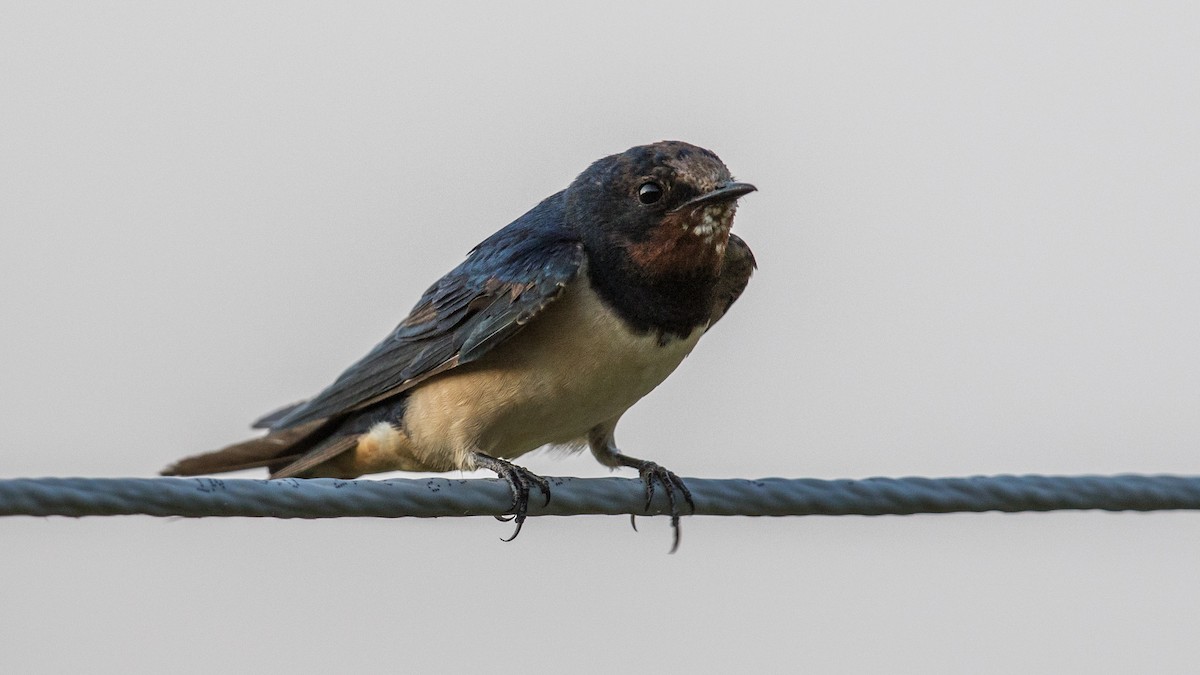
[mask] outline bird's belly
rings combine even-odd
[[[472,364],[461,366],[418,386],[410,395],[403,425],[417,452],[427,455],[430,463],[451,462],[457,466],[470,466],[469,455],[473,449],[508,459],[547,444],[578,442],[593,426],[616,418],[665,379],[691,350],[705,329],[699,326],[690,336],[660,344],[656,333],[634,334],[596,295],[583,273],[570,288],[519,333]]]

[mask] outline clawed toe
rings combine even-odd
[[[676,474],[653,462],[643,461],[636,467],[644,483],[646,495],[645,509],[648,513],[653,501],[656,482],[661,484],[668,500],[669,510],[673,532],[673,544],[670,552],[675,553],[678,549],[681,537],[679,504],[677,494],[681,494],[691,512],[695,513],[695,506],[690,490]],[[635,517],[631,514],[631,525],[637,530]]]
[[[535,486],[544,494],[544,505],[548,505],[550,501],[549,481],[524,468],[503,460],[476,452],[475,459],[478,466],[491,470],[507,482],[514,499],[507,515],[494,516],[498,521],[515,523],[515,529],[511,536],[501,541],[510,542],[518,536],[526,519],[531,488]]]
[[[510,462],[481,453],[474,453],[476,466],[493,471],[508,484],[513,497],[513,502],[506,514],[494,516],[498,521],[515,523],[514,533],[501,541],[511,542],[518,536],[527,517],[531,489],[536,486],[544,495],[544,505],[549,505],[551,497],[549,483],[546,479]],[[673,533],[672,554],[678,550],[681,538],[680,520],[681,502],[686,503],[689,510],[695,513],[695,504],[690,490],[678,475],[653,462],[633,459],[619,454],[620,463],[637,469],[645,487],[645,511],[649,514],[655,495],[656,485],[661,486],[666,495]],[[631,525],[637,531],[636,516],[631,514]]]

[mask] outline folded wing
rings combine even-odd
[[[313,399],[268,415],[256,424],[278,431],[350,413],[399,394],[430,377],[476,359],[511,336],[560,295],[565,287],[577,276],[583,260],[582,244],[563,226],[560,192],[477,246],[461,264],[429,288],[404,321],[393,332]]]

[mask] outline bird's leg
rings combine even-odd
[[[680,516],[679,501],[677,495],[681,495],[691,512],[695,513],[695,505],[690,490],[678,475],[654,462],[633,458],[615,451],[613,459],[620,465],[636,469],[644,483],[646,496],[645,510],[649,512],[654,496],[656,482],[661,484],[668,500],[671,523],[673,530],[673,543],[670,553],[676,552],[680,543]],[[631,514],[631,523],[636,531],[636,517]]]
[[[637,469],[644,484],[646,497],[645,509],[648,513],[653,501],[656,482],[662,486],[667,497],[674,537],[671,553],[677,551],[680,541],[680,517],[678,496],[682,496],[691,511],[695,513],[695,505],[690,491],[684,483],[676,474],[653,462],[634,458],[620,452],[616,446],[614,432],[617,420],[613,419],[594,428],[589,432],[588,439],[590,449],[598,461],[607,466],[615,468],[621,466]],[[631,524],[636,531],[636,516],[631,513]]]
[[[497,519],[506,522],[510,520],[515,521],[515,530],[511,536],[503,541],[509,542],[515,539],[520,532],[524,521],[526,520],[531,486],[537,486],[545,496],[545,506],[550,503],[550,491],[548,481],[524,468],[480,452],[473,452],[472,457],[476,466],[493,471],[508,484],[513,496],[513,503],[509,510],[510,517],[496,516]]]

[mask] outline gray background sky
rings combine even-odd
[[[374,3],[7,3],[0,7],[0,475],[149,476],[176,457],[241,439],[255,416],[317,390],[383,336],[431,283],[478,241],[566,184],[594,158],[667,137],[707,146],[761,191],[745,199],[734,228],[754,246],[761,268],[742,300],[675,375],[624,418],[623,447],[691,477],[1200,472],[1200,6],[1195,3],[825,3],[739,7],[732,3],[541,5],[447,9]],[[533,519],[515,544],[497,542],[510,529],[490,519],[326,522],[15,519],[0,520],[0,661],[8,672],[286,672],[454,669],[697,672],[806,666],[813,672],[1195,672],[1200,594],[1200,515],[1064,514],[685,520],[682,552],[670,557],[667,520],[648,520],[636,535],[623,518]],[[590,457],[536,456],[524,464],[546,475],[605,475]]]

